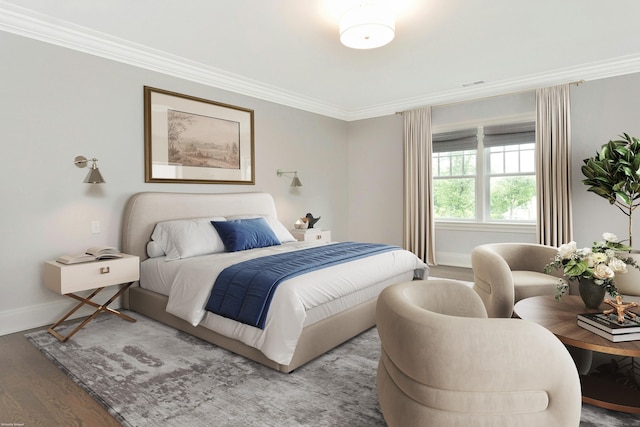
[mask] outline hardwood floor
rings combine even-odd
[[[36,349],[24,336],[29,330],[0,337],[0,425],[7,425],[31,427],[83,426],[98,427],[114,427],[120,425],[109,413]],[[430,269],[430,276],[472,281],[473,277],[469,269],[441,266],[435,266]]]
[[[446,266],[439,266],[431,266],[429,272],[429,277],[436,277],[452,279],[473,282],[473,271],[469,268]]]
[[[44,427],[67,426],[115,427],[120,425],[111,415],[43,355],[24,337],[26,331],[0,337],[0,426],[26,426],[24,427],[40,426]]]

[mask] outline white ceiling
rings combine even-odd
[[[0,30],[38,39],[225,89],[346,120],[374,117],[424,105],[434,105],[529,89],[578,80],[590,80],[640,71],[640,39],[638,32],[640,0],[396,0],[396,37],[389,45],[373,50],[353,50],[340,45],[338,38],[338,8],[345,0],[0,0]],[[477,81],[485,83],[468,87],[462,85]]]

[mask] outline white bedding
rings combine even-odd
[[[293,242],[275,246],[238,252],[227,252],[166,262],[163,257],[145,260],[141,265],[141,276],[140,285],[144,288],[169,296],[167,312],[183,319],[195,326],[199,324],[225,336],[236,339],[263,352],[270,359],[285,366],[290,363],[303,327],[328,317],[348,307],[373,298],[386,286],[404,280],[410,280],[414,275],[414,270],[426,270],[426,265],[410,252],[398,249],[308,273],[282,282],[275,292],[263,330],[204,311],[212,287],[218,274],[226,267],[252,258],[305,248],[325,243],[309,242]]]

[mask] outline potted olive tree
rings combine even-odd
[[[586,178],[582,182],[589,186],[588,190],[608,200],[610,204],[615,206],[628,217],[628,225],[629,247],[633,246],[632,236],[633,232],[633,222],[632,218],[634,210],[640,205],[640,140],[626,134],[621,135],[619,140],[613,140],[602,146],[601,150],[594,156],[583,161],[582,172]],[[628,293],[640,295],[640,273],[633,271],[637,274],[620,275],[616,282],[616,286],[621,293]],[[640,261],[640,257],[636,253],[634,257],[636,261]]]

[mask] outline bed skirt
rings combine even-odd
[[[352,308],[310,325],[304,328],[300,337],[290,365],[281,365],[269,359],[260,351],[236,340],[232,339],[200,326],[194,327],[189,323],[173,315],[166,312],[167,296],[135,286],[128,289],[128,308],[136,312],[185,332],[286,374],[357,335],[375,326],[375,307],[377,298],[373,298]]]

